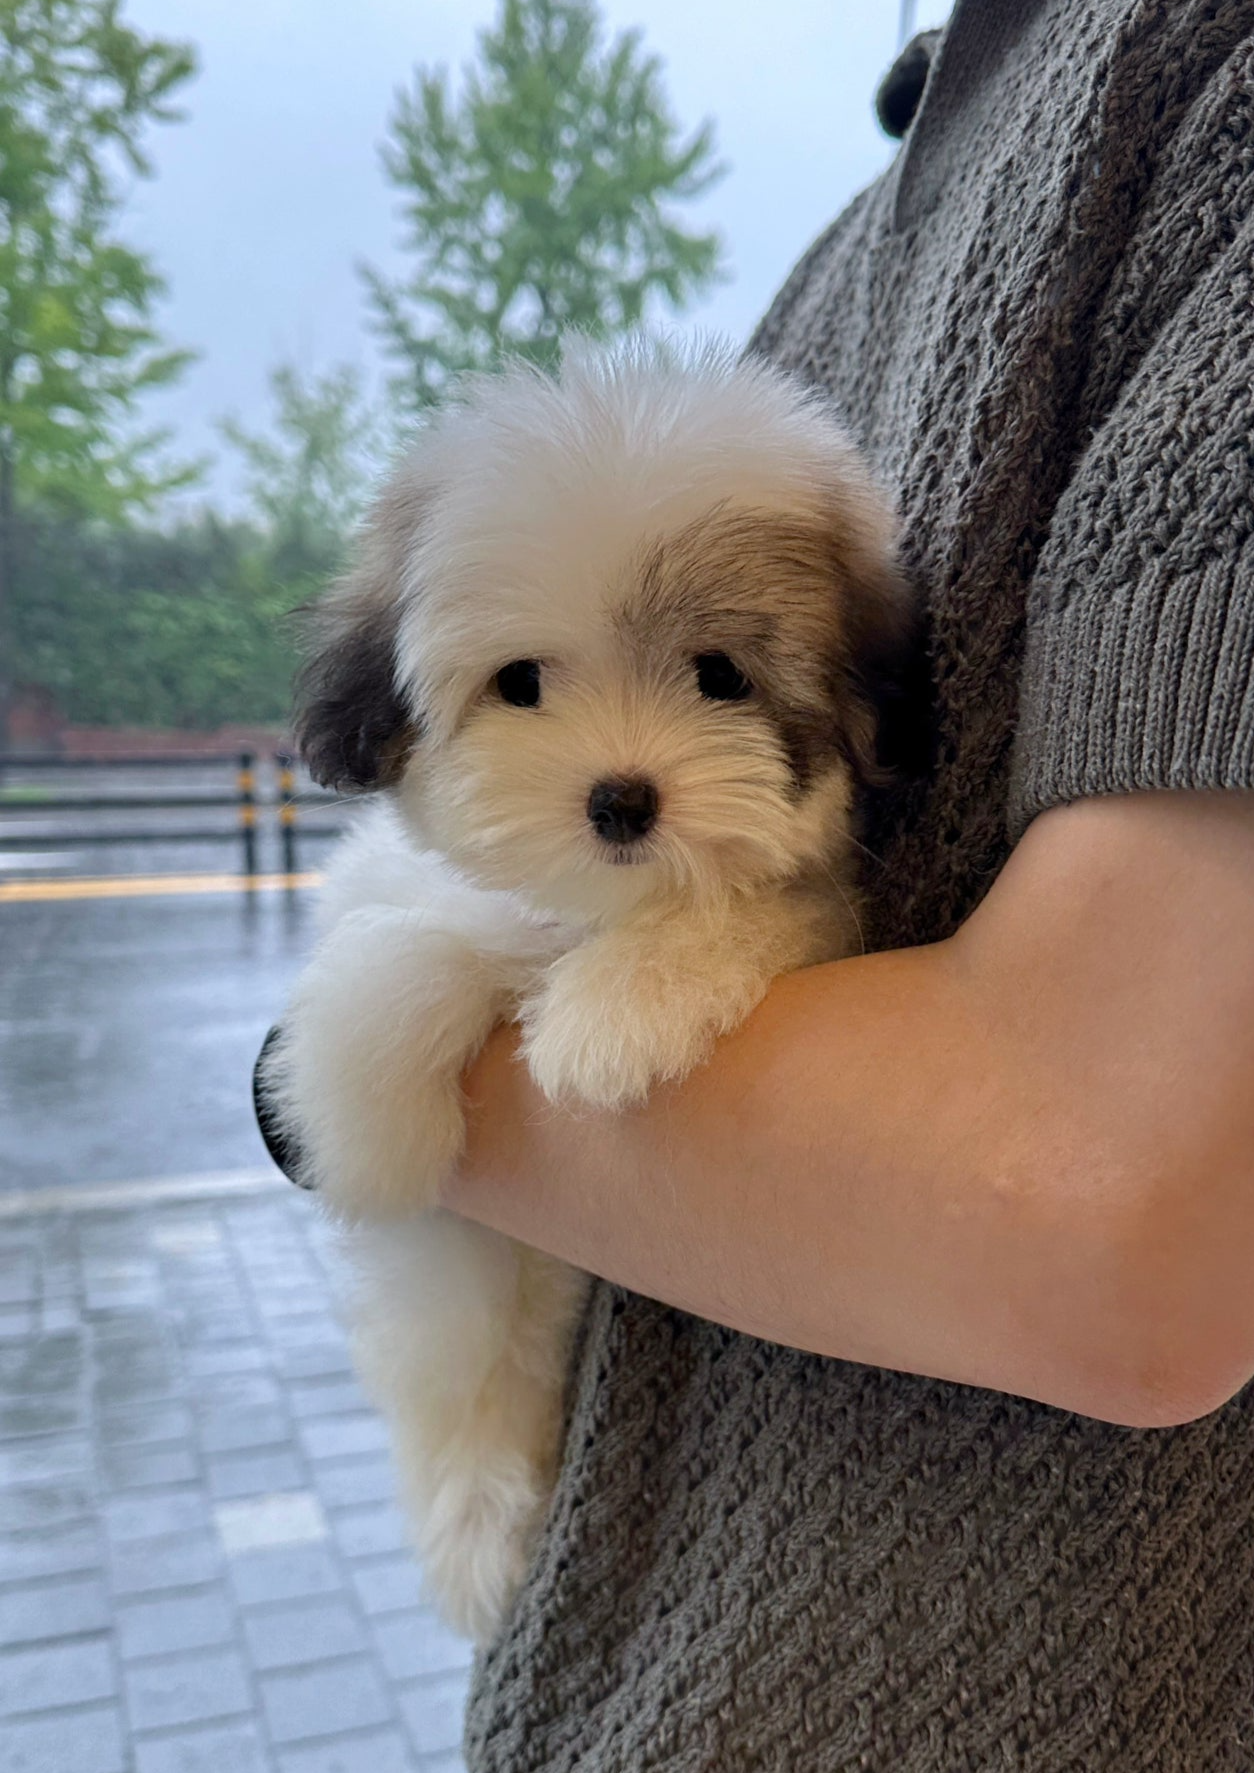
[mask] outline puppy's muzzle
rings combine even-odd
[[[596,784],[588,795],[587,816],[598,836],[608,845],[621,846],[634,843],[645,837],[655,824],[658,816],[659,798],[655,785],[649,779],[609,779]]]

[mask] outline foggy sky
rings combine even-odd
[[[124,225],[127,240],[151,252],[171,288],[160,321],[171,340],[201,353],[179,386],[153,398],[151,417],[176,429],[181,451],[221,457],[208,485],[213,497],[231,499],[235,476],[212,420],[229,411],[257,428],[267,423],[266,371],[283,360],[313,372],[351,361],[377,380],[381,367],[355,265],[364,258],[389,272],[399,269],[393,196],[377,161],[395,91],[418,62],[458,65],[472,53],[476,33],[495,13],[493,0],[130,0],[125,15],[139,28],[197,43],[202,72],[186,93],[187,122],[152,133],[158,178],[135,188]],[[733,279],[689,312],[683,323],[743,338],[802,249],[895,151],[873,122],[872,93],[896,50],[900,0],[604,0],[610,30],[641,25],[647,48],[663,57],[671,105],[686,129],[712,115],[729,175],[689,214],[692,224],[717,227],[725,236]],[[918,0],[917,26],[941,22],[949,0]]]

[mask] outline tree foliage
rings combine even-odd
[[[606,44],[594,0],[503,0],[498,21],[479,35],[477,61],[464,70],[459,89],[445,69],[417,69],[411,89],[399,92],[383,156],[386,175],[401,194],[405,248],[415,260],[410,274],[395,285],[368,267],[364,272],[384,348],[398,366],[393,388],[404,406],[415,411],[438,400],[450,376],[490,366],[505,352],[548,361],[564,329],[611,337],[641,324],[658,303],[677,311],[720,276],[721,243],[715,233],[688,232],[676,213],[722,177],[709,121],[684,138],[667,104],[659,59],[645,52],[639,31],[626,31]]]
[[[143,149],[150,125],[176,119],[175,98],[194,68],[191,50],[128,29],[116,0],[0,0],[0,751],[3,747],[4,674],[48,691],[69,721],[195,728],[285,718],[294,651],[286,614],[340,566],[345,539],[394,441],[350,368],[305,378],[289,365],[272,372],[273,419],[264,431],[227,418],[220,429],[242,460],[251,516],[231,522],[207,514],[154,526],[145,509],[187,475],[162,460],[165,440],[133,425],[144,391],[179,374],[187,356],[164,348],[153,317],[163,287],[151,263],[122,239],[121,210],[129,181],[151,171]],[[545,362],[565,329],[612,336],[686,303],[721,274],[718,236],[685,228],[681,211],[721,176],[709,123],[685,135],[668,110],[660,65],[635,31],[607,40],[594,0],[507,0],[459,82],[440,70],[418,70],[412,88],[399,95],[384,160],[401,197],[412,273],[395,285],[367,272],[376,320],[397,372],[394,388],[410,416],[439,398],[451,374],[490,367],[507,351]]]
[[[150,173],[142,142],[149,124],[177,118],[171,98],[194,70],[188,47],[143,36],[120,21],[120,0],[0,0],[0,750],[4,742],[9,694],[18,497],[116,518],[186,479],[189,472],[154,463],[164,437],[134,432],[128,423],[143,392],[178,375],[187,356],[162,348],[151,314],[163,285],[147,258],[127,247],[117,235],[127,178]]]
[[[309,581],[282,583],[275,575],[267,539],[250,526],[203,515],[166,530],[51,513],[45,509],[20,511],[14,532],[21,594],[13,609],[15,653],[19,679],[50,692],[62,716],[75,723],[206,729],[233,722],[281,722],[287,713],[295,651],[285,615],[309,590]]]
[[[148,261],[116,235],[128,177],[152,172],[142,145],[149,124],[177,119],[171,98],[194,70],[190,48],[142,36],[120,22],[118,0],[0,0],[0,448],[25,494],[112,515],[153,498],[181,476],[150,464],[157,437],[131,435],[127,423],[142,392],[179,374],[187,354],[163,349],[151,317],[164,285]]]
[[[283,723],[288,711],[296,645],[288,613],[311,597],[338,568],[384,444],[383,426],[365,403],[356,372],[343,368],[306,379],[286,365],[270,375],[276,410],[272,431],[258,434],[228,420],[223,431],[243,455],[254,518],[227,521],[208,511],[164,527],[64,513],[42,502],[20,501],[15,520],[16,591],[13,614],[13,652],[18,680],[47,692],[64,718],[77,723],[209,730],[225,723]]]
[[[386,426],[364,399],[360,374],[348,365],[306,379],[289,363],[271,372],[270,387],[275,409],[274,428],[268,435],[251,431],[233,417],[221,421],[222,433],[243,458],[249,504],[269,536],[278,577],[329,572],[338,565],[347,537],[359,517],[372,482],[387,452]]]

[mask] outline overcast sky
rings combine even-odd
[[[315,372],[349,361],[376,377],[380,366],[355,265],[364,258],[386,270],[399,269],[393,196],[377,157],[395,93],[417,63],[460,64],[473,54],[476,33],[495,16],[494,0],[130,0],[125,13],[139,28],[196,42],[202,71],[186,92],[187,122],[154,133],[158,179],[135,190],[127,220],[127,237],[153,254],[171,289],[162,317],[169,338],[201,353],[179,387],[160,395],[155,416],[176,428],[183,451],[224,453],[212,420],[228,411],[261,428],[268,418],[266,371],[282,360]],[[855,191],[875,175],[893,151],[873,121],[872,93],[896,51],[901,0],[603,0],[609,29],[641,26],[647,47],[663,57],[672,107],[686,128],[712,116],[729,175],[691,214],[693,222],[717,227],[727,240],[732,277],[682,322],[743,338],[800,252]],[[918,27],[942,21],[950,0],[916,0]],[[234,476],[224,460],[209,483],[217,496],[229,498]]]

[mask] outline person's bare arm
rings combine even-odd
[[[986,900],[955,939],[929,947],[844,961],[786,978],[704,1069],[623,1117],[569,1115],[546,1105],[516,1060],[510,1031],[499,1031],[469,1075],[470,1145],[450,1206],[601,1275],[729,1326],[817,1352],[1004,1390],[1124,1424],[1155,1426],[1184,1421],[1218,1406],[1254,1372],[1254,807],[1246,796],[1147,794],[1081,802],[1035,820]]]

